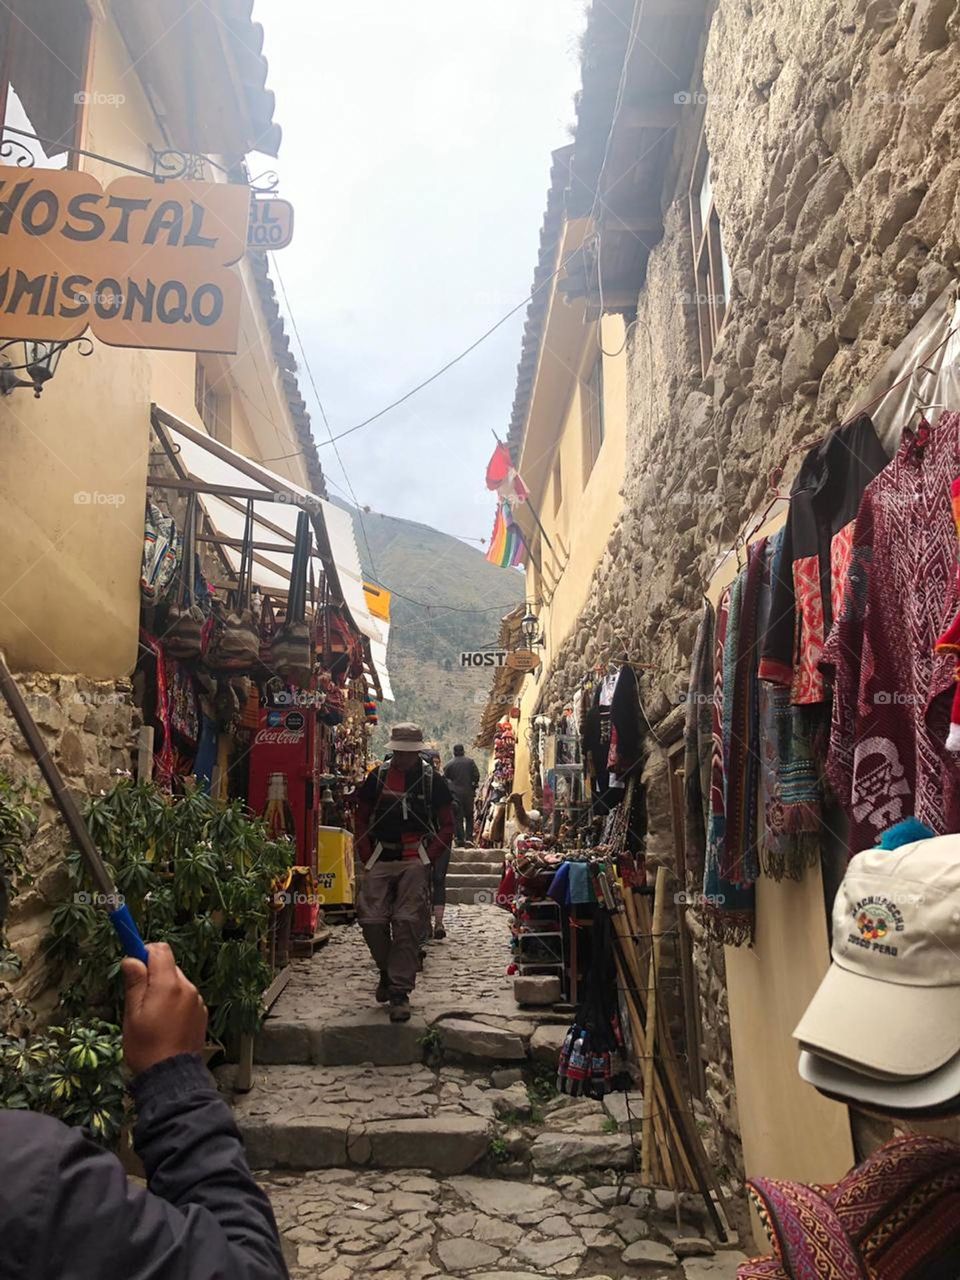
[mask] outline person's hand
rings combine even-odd
[[[204,1046],[208,1019],[207,1009],[198,991],[177,966],[172,950],[166,943],[152,943],[147,946],[149,966],[134,958],[125,958],[121,965],[126,991],[123,1027],[123,1045],[125,1061],[136,1075],[159,1062],[178,1054],[200,1052]]]

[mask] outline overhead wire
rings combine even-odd
[[[324,424],[334,448],[335,453],[357,513],[372,572],[376,573],[375,559],[368,539],[362,511],[332,431],[305,349],[296,320],[276,258],[276,254],[270,254],[273,269],[279,284],[284,302],[302,358],[304,368],[306,372]]]

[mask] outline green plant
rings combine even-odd
[[[605,1134],[615,1134],[619,1132],[619,1123],[611,1116],[606,1116],[602,1124],[602,1132]]]
[[[121,1065],[122,1053],[119,1027],[103,1022],[74,1022],[64,1026],[54,1026],[41,1033],[26,1037],[0,1036],[0,1107],[11,1109],[28,1109],[54,1116],[69,1124],[85,1127],[96,1140],[106,1146],[114,1145],[123,1124],[125,1109],[125,1093]]]
[[[541,1106],[554,1098],[558,1093],[555,1070],[543,1064],[534,1064],[531,1077],[527,1080],[527,1091],[532,1103]]]
[[[435,1063],[441,1060],[443,1052],[443,1035],[438,1027],[428,1027],[418,1041],[423,1051],[424,1062]]]
[[[270,903],[278,884],[285,885],[293,859],[293,846],[287,840],[275,840],[261,820],[251,816],[238,801],[221,807],[199,790],[173,800],[148,783],[124,780],[88,805],[87,820],[92,834],[146,941],[168,941],[182,969],[200,990],[211,1012],[210,1031],[215,1039],[231,1041],[240,1033],[257,1031],[262,1017],[261,995],[272,977],[261,947],[270,916]],[[49,947],[71,970],[60,1001],[68,1014],[95,1007],[118,1020],[121,995],[120,952],[105,912],[97,902],[82,859],[75,852],[67,858],[72,894],[53,911]]]
[[[10,902],[17,891],[30,885],[32,879],[26,869],[24,853],[27,844],[36,827],[37,817],[35,809],[28,801],[28,796],[32,798],[31,789],[25,784],[17,784],[4,775],[0,775],[0,974],[19,971],[19,957],[6,946],[5,922]]]
[[[510,1153],[505,1140],[501,1137],[494,1137],[490,1142],[489,1150],[493,1160],[497,1163],[506,1163],[510,1158]]]

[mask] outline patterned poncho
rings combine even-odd
[[[822,655],[824,670],[834,675],[834,696],[826,773],[850,820],[849,846],[855,851],[873,846],[882,830],[911,814],[939,833],[960,830],[960,762],[945,749],[956,664],[952,654],[934,654],[935,641],[958,611],[957,541],[950,501],[951,482],[960,474],[960,413],[943,413],[936,426],[906,435],[895,458],[865,490],[855,527],[848,587],[841,612]]]

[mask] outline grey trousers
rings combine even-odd
[[[357,904],[357,918],[374,961],[380,971],[387,974],[391,991],[407,994],[414,990],[418,969],[420,945],[428,930],[429,914],[428,879],[431,871],[418,860],[407,859],[393,862],[378,861],[370,869],[362,869]]]

